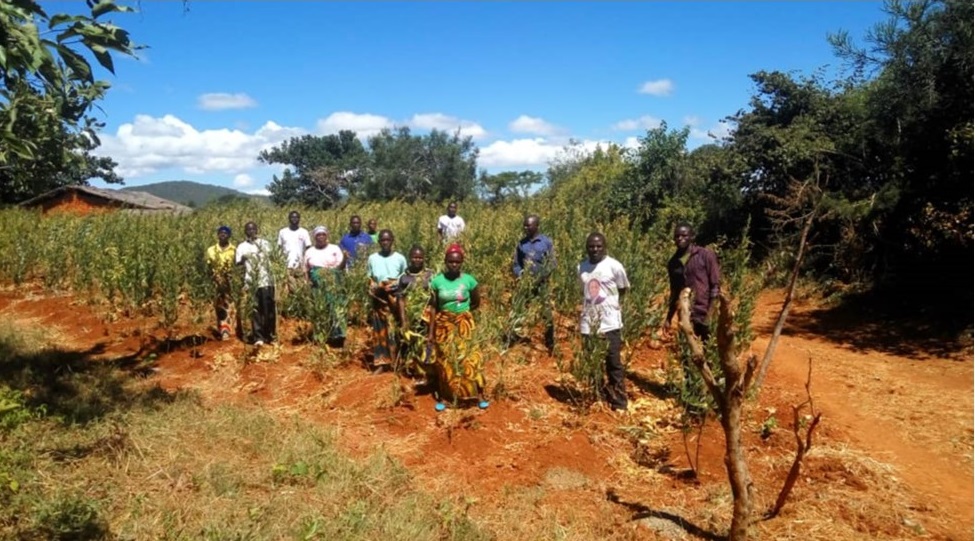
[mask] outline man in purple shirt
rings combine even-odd
[[[720,266],[715,253],[711,250],[694,244],[695,235],[692,227],[686,223],[680,223],[675,227],[674,240],[676,251],[667,264],[667,270],[670,282],[670,295],[667,315],[661,330],[661,337],[669,338],[671,321],[678,308],[679,293],[685,288],[690,288],[693,293],[693,301],[690,318],[695,333],[703,342],[709,339],[709,323],[717,304],[716,300],[720,292]]]
[[[556,267],[556,261],[554,245],[551,239],[545,235],[539,233],[540,218],[536,215],[528,215],[523,222],[523,228],[525,235],[519,242],[516,248],[512,269],[515,277],[520,280],[524,278],[531,280],[530,287],[527,291],[530,297],[524,301],[529,303],[532,299],[542,303],[542,315],[545,322],[545,344],[550,353],[554,350],[554,328],[552,303],[547,280]]]

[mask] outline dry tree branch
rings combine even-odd
[[[812,435],[821,420],[821,412],[815,411],[811,390],[812,358],[810,358],[805,386],[807,398],[803,403],[793,406],[793,432],[797,444],[796,455],[788,473],[786,479],[773,507],[767,511],[764,517],[767,520],[776,517],[784,506],[788,497],[799,477],[802,462],[812,445]],[[800,433],[801,423],[800,413],[807,404],[812,415],[812,419],[806,428],[805,441]]]
[[[680,294],[678,303],[680,328],[687,339],[692,352],[692,362],[699,371],[705,384],[715,400],[725,438],[725,455],[724,460],[733,497],[732,519],[728,536],[729,541],[745,540],[748,535],[748,528],[752,521],[752,504],[754,497],[754,486],[751,480],[741,436],[742,413],[745,391],[751,382],[757,368],[757,357],[750,355],[743,371],[735,353],[734,314],[731,301],[723,290],[719,296],[719,314],[717,334],[717,346],[722,369],[725,377],[721,384],[716,380],[706,360],[702,343],[694,333],[690,319],[691,289],[685,288]]]

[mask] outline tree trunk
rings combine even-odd
[[[722,290],[719,299],[719,315],[717,335],[717,344],[723,372],[725,377],[723,384],[719,384],[706,361],[703,345],[693,332],[693,326],[690,321],[690,307],[691,289],[684,289],[679,296],[679,322],[681,330],[687,339],[692,353],[692,362],[701,374],[703,380],[716,403],[725,437],[726,448],[725,464],[733,497],[733,515],[728,537],[728,541],[742,541],[747,539],[749,527],[752,521],[753,486],[741,441],[741,416],[745,393],[750,385],[758,364],[757,357],[750,355],[743,370],[734,352],[735,345],[731,302]]]
[[[742,446],[741,437],[741,416],[742,396],[739,392],[737,397],[729,397],[729,403],[723,408],[721,421],[725,436],[726,451],[724,459],[733,496],[733,515],[728,537],[729,541],[735,541],[747,539],[748,531],[752,514],[753,486],[745,457],[745,452]]]
[[[760,390],[771,362],[791,306],[802,262],[807,246],[807,239],[814,221],[819,214],[815,208],[806,218],[800,237],[798,248],[784,301],[762,360],[754,384],[754,392],[756,393]]]

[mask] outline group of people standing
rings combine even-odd
[[[289,212],[288,225],[278,233],[278,245],[287,262],[287,287],[293,291],[299,280],[306,279],[313,289],[326,297],[326,305],[333,308],[328,344],[341,346],[345,340],[346,322],[340,288],[334,287],[354,262],[374,243],[380,247],[366,258],[369,286],[372,366],[375,371],[391,368],[419,379],[419,384],[429,385],[437,397],[436,410],[441,411],[450,403],[473,401],[481,408],[488,408],[480,347],[476,340],[474,314],[481,302],[477,278],[463,271],[466,252],[455,240],[467,226],[457,212],[457,203],[451,203],[437,225],[438,236],[446,246],[442,273],[428,269],[424,248],[413,245],[405,256],[394,250],[395,236],[389,229],[377,230],[377,220],[370,219],[364,232],[360,216],[351,216],[348,230],[337,245],[329,243],[329,228],[317,225],[310,234],[301,225],[298,211]],[[606,382],[603,395],[612,410],[627,410],[625,372],[621,357],[622,306],[630,285],[623,263],[608,255],[608,242],[600,232],[592,232],[585,241],[586,257],[576,268],[583,298],[578,330],[583,337],[583,351],[591,355],[601,343],[605,346]],[[245,289],[255,302],[251,315],[253,343],[258,346],[276,340],[275,292],[269,262],[276,249],[259,235],[255,222],[245,224],[245,240],[235,247],[230,244],[231,229],[225,225],[217,229],[217,243],[206,250],[206,259],[217,287],[216,310],[218,334],[226,341],[232,334],[228,323],[231,268],[243,265]],[[695,294],[691,318],[696,335],[708,339],[708,323],[719,291],[720,269],[715,252],[694,244],[694,230],[684,222],[673,231],[676,250],[667,265],[671,294],[661,335],[668,338],[680,291],[689,286]],[[551,353],[556,344],[549,280],[557,265],[553,240],[540,233],[540,217],[530,214],[523,222],[524,235],[516,245],[511,271],[516,279],[530,281],[523,290],[542,305],[545,344]]]

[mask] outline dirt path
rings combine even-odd
[[[972,539],[973,532],[973,366],[970,352],[961,352],[949,358],[924,355],[898,356],[867,349],[858,350],[802,331],[806,319],[810,318],[812,307],[800,305],[793,312],[779,343],[768,379],[780,387],[795,389],[798,398],[807,378],[810,358],[813,364],[812,391],[816,405],[824,414],[823,424],[838,428],[843,437],[878,460],[891,464],[902,478],[921,498],[939,510],[944,527],[958,539]],[[763,338],[756,340],[754,350],[764,351],[771,328],[781,306],[781,294],[766,294],[761,297],[755,316],[755,326]]]
[[[727,523],[727,487],[723,475],[721,435],[713,422],[702,436],[699,480],[690,482],[673,473],[687,463],[672,401],[661,395],[666,350],[639,350],[630,368],[633,411],[625,419],[600,410],[582,416],[560,395],[554,358],[526,347],[512,354],[503,370],[496,358],[489,368],[489,381],[505,380],[505,394],[486,411],[434,413],[432,397],[414,394],[409,385],[390,374],[372,375],[352,364],[334,366],[313,346],[295,343],[256,352],[237,342],[208,342],[202,329],[176,329],[177,340],[166,342],[152,320],[105,321],[86,306],[73,305],[70,298],[0,292],[0,319],[48,327],[63,347],[88,352],[94,360],[153,353],[156,374],[150,379],[168,389],[195,388],[207,402],[254,405],[287,415],[300,415],[337,428],[349,453],[367,455],[380,447],[399,460],[431,491],[478,499],[479,520],[511,525],[510,539],[538,537],[530,522],[541,517],[572,517],[569,528],[587,533],[571,539],[684,539],[698,532],[719,532]],[[803,401],[808,359],[814,359],[812,392],[824,419],[802,481],[786,516],[759,525],[763,538],[853,540],[865,537],[971,540],[973,532],[973,366],[970,350],[945,358],[851,349],[848,344],[808,331],[815,307],[798,303],[783,336],[759,404],[752,406],[746,431],[755,481],[773,499],[793,453],[789,406]],[[754,318],[759,336],[767,336],[781,302],[782,292],[763,293]],[[863,454],[892,469],[894,480],[856,479],[858,470],[848,464]],[[758,437],[758,428],[774,406],[781,430],[767,441]],[[765,339],[758,339],[753,349],[764,350]],[[833,521],[845,524],[841,529],[827,527]],[[510,502],[534,502],[519,508]],[[365,349],[353,340],[351,350]]]

